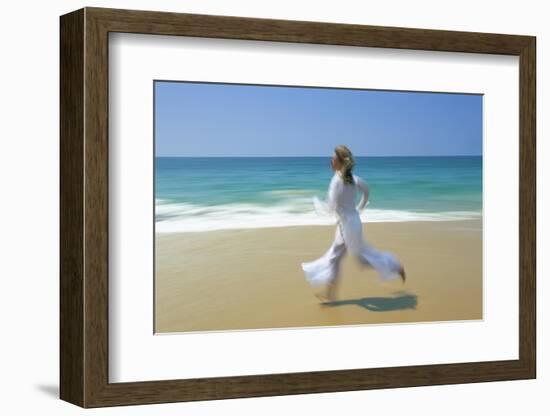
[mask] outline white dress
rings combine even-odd
[[[363,232],[359,211],[363,209],[367,203],[369,194],[368,185],[359,177],[353,174],[354,184],[346,184],[339,173],[335,173],[329,185],[328,197],[326,203],[316,199],[314,201],[317,211],[321,210],[336,215],[337,225],[334,241],[328,250],[319,258],[310,262],[302,263],[302,268],[309,283],[314,286],[333,283],[338,276],[341,261],[347,250],[363,264],[375,269],[383,281],[399,277],[401,265],[397,258],[391,253],[377,250],[367,242],[363,240]],[[359,205],[355,207],[355,197],[357,192],[361,192],[362,196]]]

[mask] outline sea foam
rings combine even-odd
[[[320,215],[314,210],[312,200],[308,198],[299,198],[290,203],[281,203],[269,205],[246,203],[239,203],[216,205],[202,205],[186,203],[171,203],[165,200],[159,201],[157,198],[155,207],[156,215],[155,230],[160,233],[183,232],[200,232],[218,230],[264,228],[296,226],[321,225],[329,225],[337,223],[335,217],[328,215]],[[362,222],[396,222],[419,221],[451,221],[481,218],[481,213],[473,211],[419,212],[400,210],[379,209],[367,208],[361,212]]]

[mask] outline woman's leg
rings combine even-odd
[[[398,259],[393,253],[378,250],[365,241],[363,242],[361,250],[356,255],[360,263],[366,266],[376,269],[380,277],[384,280],[388,280],[393,278],[399,276],[404,284],[406,277],[404,267]]]
[[[329,257],[330,264],[333,269],[333,276],[327,285],[326,298],[327,300],[331,301],[335,299],[339,281],[340,281],[340,270],[341,262],[346,253],[346,248],[340,224],[338,223],[336,228],[335,237],[333,242],[327,253]]]
[[[348,226],[345,233],[346,237],[348,251],[359,260],[361,264],[375,269],[383,280],[388,280],[393,278],[400,277],[403,283],[405,282],[405,272],[402,265],[395,255],[389,252],[378,250],[364,239],[363,234],[362,225],[359,216],[352,218],[347,224]]]
[[[302,268],[305,274],[307,281],[313,286],[324,286],[328,288],[335,284],[338,278],[340,262],[346,251],[346,246],[339,226],[337,226],[334,239],[328,250],[319,258],[310,262],[302,263]],[[326,294],[317,296],[321,297],[328,298],[328,291]]]

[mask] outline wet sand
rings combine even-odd
[[[399,279],[381,283],[374,270],[360,266],[354,258],[348,255],[343,260],[337,301],[322,305],[314,294],[318,289],[312,288],[305,279],[299,263],[319,258],[328,248],[334,236],[335,226],[313,226],[215,231],[195,233],[169,233],[156,235],[155,333],[173,332],[278,328],[482,319],[482,224],[480,220],[433,222],[364,223],[364,237],[376,248],[393,252],[405,266],[408,278],[404,286]]]

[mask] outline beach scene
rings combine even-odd
[[[155,333],[168,333],[265,329],[474,320],[483,319],[482,238],[483,163],[482,154],[482,95],[319,88],[155,81],[155,158],[154,162],[155,240]],[[338,258],[337,291],[333,297],[324,300],[315,295],[325,287],[312,285],[301,264],[317,260],[332,246],[341,216],[317,210],[315,201],[329,201],[329,185],[336,174],[332,159],[339,160],[333,148],[344,143],[352,154],[352,173],[368,184],[368,204],[358,212],[363,240],[380,252],[392,253],[406,271],[406,279],[380,279],[381,271],[372,259],[363,261],[348,243],[346,254]]]

